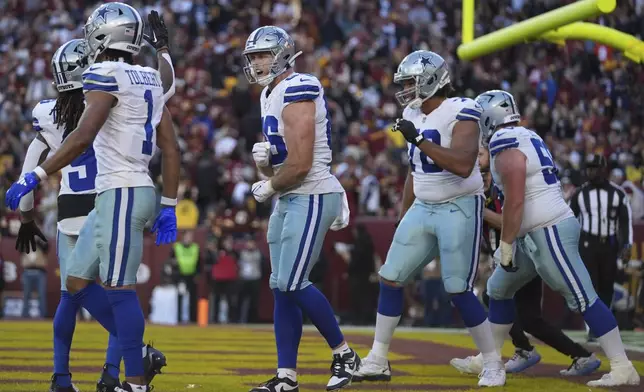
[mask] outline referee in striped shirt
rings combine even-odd
[[[630,260],[633,240],[632,215],[628,197],[622,188],[608,180],[608,172],[606,158],[602,155],[594,154],[589,156],[586,164],[588,181],[574,193],[570,201],[570,206],[581,225],[581,230],[579,250],[599,297],[610,308],[613,296],[613,288],[617,275],[617,259]]]

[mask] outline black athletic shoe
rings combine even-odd
[[[340,354],[334,354],[331,369],[332,374],[326,388],[327,391],[331,391],[340,389],[351,384],[354,374],[360,365],[361,360],[357,353],[352,348],[350,351],[342,355]]]
[[[148,344],[146,347],[146,355],[143,359],[143,364],[145,373],[145,377],[147,384],[150,384],[153,379],[157,374],[161,374],[161,369],[167,365],[167,361],[165,355],[160,351]]]
[[[96,392],[116,392],[116,388],[121,386],[118,378],[115,378],[108,373],[108,365],[104,365],[102,374],[96,385]]]
[[[290,379],[286,377],[282,379],[276,376],[271,379],[263,383],[258,386],[251,389],[250,392],[299,392],[299,386],[297,382]]]
[[[50,387],[48,392],[79,392],[79,390],[75,387],[73,383],[68,387],[63,387],[58,385],[57,380],[58,376],[63,376],[66,374],[53,374],[51,378],[51,382]],[[71,373],[69,375],[71,378]]]

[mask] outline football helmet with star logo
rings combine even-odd
[[[85,38],[89,46],[90,58],[90,62],[94,61],[98,55],[107,49],[112,49],[131,53],[137,55],[140,51],[142,42],[144,26],[144,22],[137,10],[129,5],[117,2],[110,2],[102,5],[92,12],[87,21],[84,27]]]
[[[244,71],[249,83],[257,83],[263,86],[270,84],[275,78],[294,65],[294,59],[303,52],[295,52],[295,43],[291,36],[283,29],[275,26],[263,26],[253,31],[247,39],[243,53],[246,63]],[[266,54],[266,56],[261,56],[261,54]]]
[[[51,61],[52,68],[54,75],[54,84],[59,92],[69,91],[83,87],[82,78],[82,74],[89,65],[87,56],[88,52],[88,48],[85,39],[74,39],[62,45],[54,54]]]
[[[483,111],[479,121],[480,127],[486,136],[491,136],[495,130],[499,126],[520,121],[521,119],[520,113],[514,97],[508,92],[501,90],[489,90],[476,97],[475,101],[482,107]]]
[[[394,82],[403,85],[403,90],[395,94],[399,103],[403,106],[408,106],[414,109],[420,108],[423,102],[430,98],[440,89],[450,82],[449,72],[445,60],[440,56],[434,52],[423,50],[418,50],[406,56],[399,65],[397,71],[394,75]]]

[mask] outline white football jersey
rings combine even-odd
[[[84,195],[96,193],[95,184],[97,173],[97,163],[93,148],[91,146],[67,166],[61,170],[61,179],[59,195]],[[32,112],[33,122],[33,129],[39,133],[46,142],[50,149],[50,155],[56,152],[63,142],[64,126],[58,127],[55,123],[54,113],[55,99],[40,101],[34,108]],[[78,216],[62,219],[58,223],[58,227],[61,232],[70,235],[77,235],[85,221],[86,215],[84,216]]]
[[[156,149],[156,128],[160,122],[164,109],[163,89],[159,72],[152,68],[120,62],[107,61],[94,64],[83,73],[83,92],[99,91],[111,94],[119,100],[111,110],[107,119],[94,141],[94,147],[98,164],[98,172],[96,186],[98,193],[109,189],[130,187],[153,186],[153,182],[148,173],[150,161]]]
[[[262,131],[271,148],[270,162],[276,173],[289,155],[284,137],[284,123],[282,119],[282,110],[290,104],[302,101],[313,101],[316,105],[315,128],[315,136],[312,167],[303,182],[296,187],[285,191],[281,195],[292,193],[299,194],[308,194],[343,193],[344,189],[336,177],[330,172],[330,165],[332,160],[331,139],[331,124],[328,113],[323,88],[316,77],[308,74],[294,73],[287,78],[278,83],[272,91],[267,87],[262,91],[261,98]]]
[[[532,131],[523,127],[508,127],[496,131],[491,138],[489,145],[491,159],[490,166],[494,182],[500,191],[504,190],[502,180],[496,169],[495,158],[501,152],[507,149],[516,148],[526,156],[526,175],[525,196],[523,217],[519,236],[523,236],[537,229],[548,227],[574,215],[564,199],[561,185],[557,176],[555,165],[550,152],[544,142],[539,135]]]
[[[441,203],[450,201],[462,196],[484,194],[483,180],[479,169],[478,158],[469,177],[463,178],[439,167],[415,145],[408,143],[409,161],[413,178],[414,194],[419,200],[432,203]],[[402,117],[414,123],[419,133],[423,135],[425,139],[447,148],[451,146],[453,128],[458,121],[474,121],[478,123],[482,110],[476,102],[468,98],[450,98],[443,101],[440,106],[426,116],[420,109],[405,108]],[[479,133],[479,145],[481,142],[481,137]]]

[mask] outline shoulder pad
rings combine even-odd
[[[119,68],[118,63],[112,62],[104,62],[93,65],[83,72],[82,76],[84,92],[93,91],[100,91],[113,93],[119,91],[117,77],[116,78]]]
[[[469,98],[459,97],[455,98],[451,98],[450,101],[455,105],[456,113],[456,120],[461,121],[479,121],[483,111],[481,106],[475,101]]]
[[[522,127],[510,127],[500,129],[495,132],[490,140],[489,145],[490,154],[492,157],[504,150],[512,148],[519,148],[520,140],[530,136],[529,131]]]
[[[37,132],[43,131],[43,127],[53,124],[53,113],[52,111],[55,105],[56,99],[49,99],[41,101],[36,105],[32,111],[32,122],[33,130]]]
[[[314,100],[319,97],[322,89],[320,82],[316,77],[312,75],[295,73],[285,80],[287,85],[284,91],[284,104],[288,104],[296,102]]]

